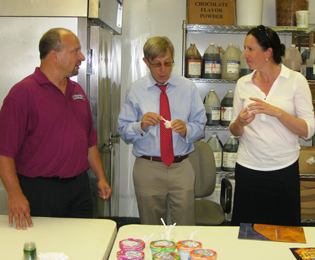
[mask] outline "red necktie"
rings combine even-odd
[[[164,123],[160,123],[160,138],[161,154],[161,158],[164,163],[168,166],[170,166],[174,160],[173,144],[172,139],[172,128],[166,129]],[[166,90],[167,84],[163,85],[160,85],[156,84],[161,90],[162,91],[160,95],[160,115],[165,119],[171,121],[171,117],[170,112],[168,97],[167,98]]]

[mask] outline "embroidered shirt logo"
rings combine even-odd
[[[72,96],[73,100],[85,100],[85,97],[81,94],[75,94]]]

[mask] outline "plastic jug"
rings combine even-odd
[[[314,43],[311,49],[310,54],[309,60],[308,58],[306,61],[306,79],[309,80],[315,80],[315,45]]]
[[[202,63],[202,78],[219,79],[221,78],[221,60],[220,55],[214,43],[210,43],[210,45],[206,50],[203,56]]]
[[[219,137],[217,132],[213,132],[212,134],[216,136],[219,141],[219,142],[222,148],[223,146],[223,145]]]
[[[227,49],[226,50],[221,62],[221,77],[222,79],[226,79],[237,80],[239,77],[239,73],[240,57],[237,50],[235,48],[232,43],[229,43],[229,45]]]
[[[197,48],[194,43],[191,43],[189,48],[186,50],[185,55],[185,77],[190,78],[200,78],[201,76],[201,71],[202,59],[200,54]]]
[[[248,63],[247,65],[246,59],[243,55],[245,51],[245,49],[240,57],[240,77],[244,76],[251,73],[253,70],[249,68]]]
[[[219,125],[220,123],[220,100],[217,95],[214,89],[210,89],[210,90],[206,96],[205,101],[205,106],[207,119],[207,123],[205,124],[212,126]]]
[[[213,134],[207,143],[212,149],[214,155],[216,168],[216,171],[220,171],[221,170],[222,162],[222,147],[219,141],[219,140],[215,134]]]
[[[291,47],[286,50],[286,53],[284,63],[285,66],[295,71],[301,72],[302,60],[301,53],[296,49],[295,44],[292,44]]]
[[[225,50],[221,47],[223,46],[219,44],[218,46],[217,44],[217,49],[220,55],[220,56],[221,61],[225,52]]]
[[[306,77],[306,60],[310,58],[310,51],[309,47],[305,47],[305,49],[301,56],[302,56],[302,66],[301,73],[304,74],[302,75]]]
[[[224,144],[222,155],[223,153],[222,160],[222,170],[225,171],[231,172],[235,172],[236,157],[237,157],[238,144],[234,136],[231,135],[228,141]]]
[[[221,110],[220,125],[225,126],[229,126],[230,123],[232,119],[233,113],[233,101],[234,95],[233,90],[228,90],[228,91],[224,98],[222,99],[221,104]]]

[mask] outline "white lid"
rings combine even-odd
[[[210,91],[215,91],[215,89],[213,88],[211,88]]]
[[[296,47],[296,45],[295,44],[291,44],[291,47]]]
[[[229,46],[233,46],[233,43],[229,43]]]

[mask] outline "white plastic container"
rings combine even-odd
[[[221,60],[220,55],[217,48],[216,48],[214,43],[210,43],[209,47],[206,50],[203,56],[202,61],[202,78],[219,79],[221,78]]]
[[[309,18],[310,12],[307,10],[298,10],[300,11],[296,11],[296,19],[297,27],[300,28],[307,28],[309,25]]]
[[[214,89],[212,88],[207,94],[205,99],[205,103],[204,105],[206,110],[207,122],[206,124],[211,126],[215,126],[220,124],[220,111],[221,106],[220,104],[220,100],[216,93]]]
[[[262,24],[263,1],[264,0],[249,0],[251,1],[245,0],[237,0],[236,3],[236,16],[237,24],[238,26],[243,25],[253,26],[257,26]]]
[[[295,71],[301,72],[302,61],[302,57],[301,54],[296,48],[295,44],[292,44],[291,47],[286,50],[285,58],[284,63],[285,66]]]
[[[238,52],[231,42],[229,45],[225,52],[225,53],[221,61],[221,69],[222,67],[221,74],[221,78],[224,79],[228,79],[237,80],[239,77],[239,73],[240,57]]]
[[[219,141],[219,140],[215,134],[213,134],[207,143],[212,149],[214,156],[215,160],[216,170],[217,172],[221,170],[222,162],[222,147]]]

